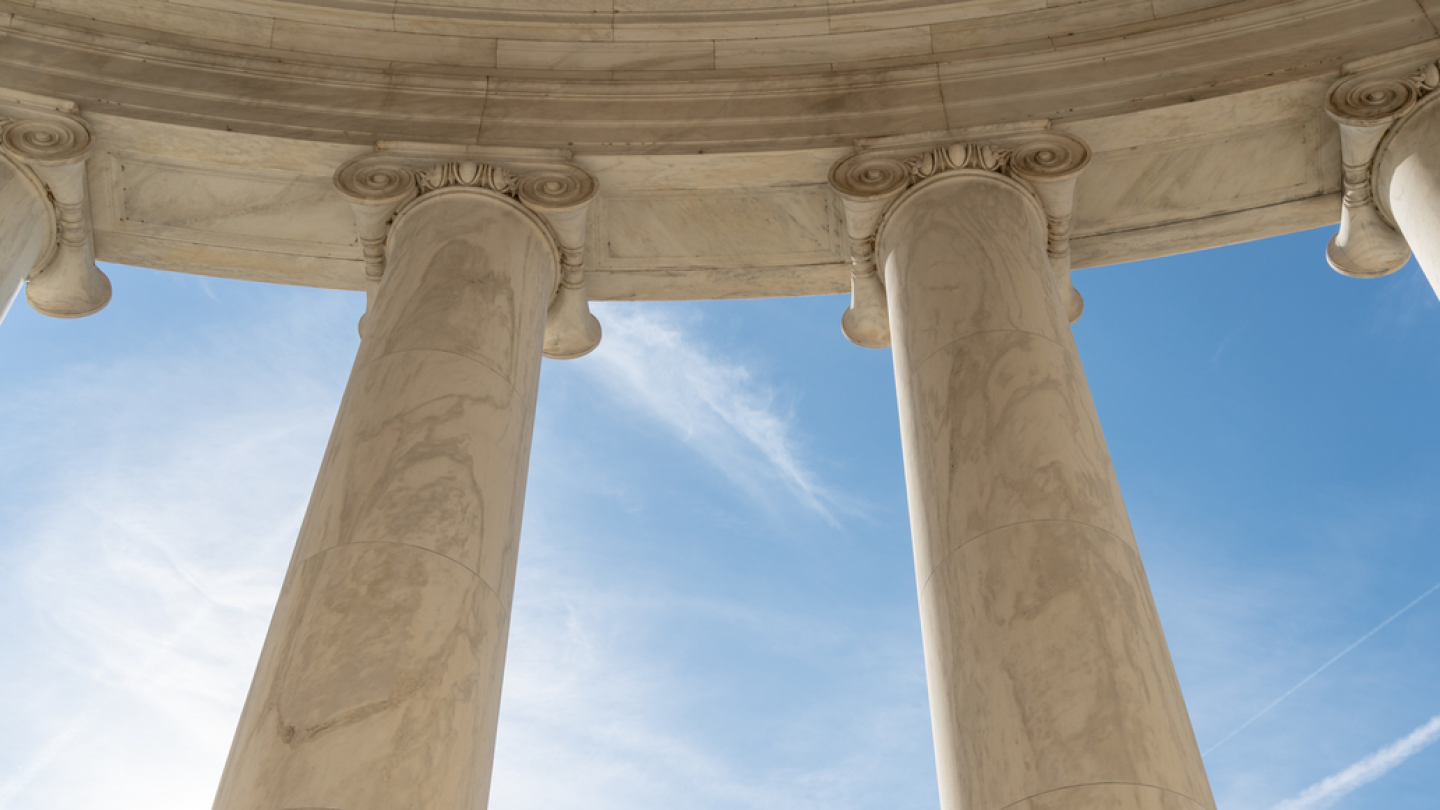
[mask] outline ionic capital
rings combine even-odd
[[[880,225],[897,200],[912,188],[957,171],[995,172],[1018,181],[1033,193],[1047,215],[1047,251],[1072,323],[1080,315],[1084,303],[1070,282],[1070,237],[1075,180],[1091,159],[1086,143],[1065,133],[1045,130],[1016,135],[1001,135],[981,141],[948,144],[924,149],[867,149],[853,153],[833,166],[828,180],[843,201],[852,263],[852,302],[842,319],[842,331],[855,344],[879,349],[890,345],[887,304],[883,281],[875,260],[876,238]]]
[[[0,152],[30,173],[44,188],[54,216],[42,226],[54,231],[54,241],[27,276],[26,298],[33,309],[48,316],[70,318],[92,314],[108,304],[112,291],[110,281],[95,265],[93,234],[87,195],[85,165],[94,140],[88,125],[78,116],[54,111],[0,110]]]
[[[1387,73],[1362,73],[1346,77],[1333,84],[1326,98],[1326,113],[1340,126],[1343,170],[1343,197],[1340,228],[1327,247],[1327,262],[1341,274],[1359,277],[1379,277],[1399,270],[1410,257],[1410,248],[1375,195],[1375,169],[1388,137],[1440,86],[1440,66],[1432,62],[1399,76]]]
[[[560,280],[549,307],[543,354],[559,360],[583,356],[595,348],[601,337],[601,326],[588,309],[583,264],[588,207],[598,191],[595,179],[582,168],[563,161],[513,160],[493,161],[481,156],[446,157],[379,152],[352,159],[335,172],[334,183],[351,205],[365,263],[368,297],[372,300],[384,275],[390,226],[397,215],[420,198],[433,194],[470,191],[501,197],[537,216],[552,239],[560,265]]]

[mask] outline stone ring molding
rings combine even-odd
[[[1084,301],[1071,283],[1070,238],[1075,180],[1091,159],[1090,149],[1082,140],[1061,132],[1045,130],[1019,134],[1009,134],[918,149],[912,147],[861,149],[833,165],[828,181],[843,202],[846,230],[850,245],[852,302],[842,317],[842,331],[856,345],[879,349],[891,345],[885,285],[876,263],[876,236],[887,213],[906,191],[945,173],[964,170],[993,172],[1016,180],[1036,197],[1047,220],[1047,252],[1071,323],[1080,317]]]
[[[537,160],[531,155],[478,155],[446,156],[379,152],[354,158],[340,167],[334,175],[334,185],[350,204],[364,258],[368,304],[372,306],[385,271],[387,243],[391,223],[411,202],[433,193],[471,190],[506,198],[531,213],[553,242],[560,265],[560,281],[549,306],[542,354],[553,359],[570,359],[586,355],[598,345],[603,330],[588,308],[583,263],[588,209],[598,190],[595,179],[581,167],[556,159]]]
[[[1383,195],[1376,195],[1377,167],[1389,141],[1408,119],[1435,98],[1434,92],[1440,85],[1440,65],[1432,61],[1402,76],[1368,73],[1347,76],[1331,86],[1326,98],[1326,113],[1340,126],[1343,173],[1343,191],[1340,229],[1327,245],[1326,258],[1332,269],[1352,277],[1379,277],[1400,270],[1412,254],[1406,239],[1399,231]]]
[[[89,125],[77,116],[51,111],[37,113],[0,111],[0,152],[34,179],[54,215],[46,225],[55,235],[27,277],[26,298],[34,310],[53,317],[72,318],[93,314],[108,304],[112,293],[111,281],[96,267],[93,234],[86,183],[86,161],[91,152],[94,140]]]

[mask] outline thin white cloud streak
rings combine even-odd
[[[658,622],[707,620],[748,633],[757,622],[770,626],[769,653],[815,644],[815,636],[834,638],[828,649],[811,654],[833,672],[854,671],[853,657],[868,650],[855,644],[856,624],[837,617],[804,617],[697,599],[678,593],[633,593],[623,579],[583,566],[562,573],[564,553],[524,570],[517,588],[491,805],[496,810],[521,810],[582,805],[593,810],[632,810],[637,807],[750,808],[757,810],[840,810],[891,803],[899,791],[910,806],[926,806],[933,775],[928,771],[929,739],[924,721],[923,687],[913,690],[914,704],[897,702],[898,693],[847,694],[859,686],[854,681],[841,690],[860,710],[826,712],[820,719],[800,715],[765,718],[768,733],[798,736],[799,752],[768,738],[762,750],[736,749],[685,723],[705,716],[709,705],[729,706],[747,675],[746,662],[736,660],[734,672],[689,671],[647,642]],[[706,721],[720,727],[758,722],[756,716],[743,713]],[[888,666],[907,671],[901,656],[886,656]]]
[[[1366,757],[1347,768],[1309,787],[1296,796],[1274,806],[1271,810],[1319,810],[1331,806],[1342,797],[1365,785],[1378,779],[1440,738],[1440,714],[1405,737]]]
[[[12,738],[0,746],[0,808],[68,810],[97,806],[175,810],[209,804],[329,428],[343,375],[353,315],[341,308],[279,302],[240,334],[201,326],[183,344],[137,342],[134,354],[104,366],[56,367],[36,389],[17,391],[0,406],[0,416],[12,429],[0,439],[0,479],[13,485],[0,495],[9,524],[0,547],[0,581],[11,609],[2,627],[10,645],[0,669],[0,690],[27,698],[0,707],[0,722]],[[317,381],[316,367],[333,364],[332,380]],[[23,483],[35,496],[18,498],[14,486]]]
[[[767,490],[758,478],[777,480],[786,485],[804,505],[833,524],[837,499],[801,459],[790,420],[775,410],[773,390],[755,380],[747,369],[711,354],[674,320],[658,314],[654,309],[638,306],[598,307],[605,323],[606,335],[586,369],[620,400],[633,404],[653,418],[665,424],[738,485],[759,496]]]
[[[1423,600],[1440,588],[1440,582],[1436,584],[1366,633],[1308,675],[1250,718],[1230,732],[1203,752],[1201,756],[1207,756],[1273,709],[1328,668],[1394,621],[1417,605]]]
[[[232,366],[212,342],[196,337],[180,358],[147,357],[93,374],[56,370],[65,385],[0,404],[0,414],[21,420],[11,444],[64,482],[43,501],[5,505],[24,520],[24,542],[0,544],[3,562],[16,563],[0,579],[44,623],[28,633],[39,651],[25,667],[0,665],[0,683],[10,694],[36,695],[43,680],[64,680],[44,698],[0,709],[0,723],[26,746],[0,747],[0,808],[180,810],[209,803],[334,410],[333,392],[310,379],[321,360],[299,358],[299,371]],[[820,721],[800,716],[774,721],[820,754],[787,752],[779,760],[726,746],[675,719],[704,711],[707,691],[724,691],[731,677],[681,672],[663,651],[636,641],[646,627],[681,616],[762,637],[765,649],[823,661],[837,673],[858,670],[857,657],[905,662],[854,640],[854,616],[817,619],[680,593],[633,595],[598,571],[588,584],[540,568],[520,591],[507,676],[495,809],[508,810],[582,804],[595,810],[654,807],[840,810],[888,803],[885,797],[914,791],[912,807],[933,803],[923,684],[891,694],[854,680],[836,696],[859,706]],[[782,480],[825,515],[831,497],[803,461],[790,426],[766,389],[741,368],[718,359],[663,322],[640,337],[606,313],[607,340],[629,350],[630,371],[649,381],[647,415],[675,405],[684,414],[666,422],[726,473],[773,492]],[[253,330],[273,333],[273,347],[314,344],[319,327],[299,337],[283,310]],[[100,406],[112,421],[74,436],[61,409]],[[255,333],[225,336],[249,346]],[[13,454],[12,476],[25,474]]]

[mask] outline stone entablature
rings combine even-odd
[[[1440,36],[1316,73],[1276,74],[1265,86],[1197,100],[1104,115],[925,131],[827,145],[740,152],[672,153],[689,141],[660,139],[556,150],[593,177],[599,190],[586,213],[585,278],[589,300],[660,300],[829,294],[851,289],[851,247],[842,202],[829,185],[829,169],[852,151],[972,142],[1040,129],[1065,132],[1090,144],[1091,166],[1076,180],[1069,242],[1072,267],[1084,268],[1215,246],[1333,223],[1339,215],[1343,173],[1339,131],[1323,110],[1335,79],[1358,73],[1399,77],[1440,55]],[[363,290],[368,262],[347,203],[333,190],[332,175],[346,161],[374,151],[376,143],[326,142],[323,130],[263,134],[221,131],[191,119],[146,120],[117,96],[97,102],[37,96],[14,87],[0,90],[0,99],[79,109],[95,140],[85,170],[94,250],[101,260],[236,278]],[[381,152],[464,153],[508,148],[464,144],[486,135],[478,130],[446,144],[445,109],[458,109],[469,85],[461,82],[408,117],[430,129],[424,142],[381,141]],[[812,79],[773,76],[750,79],[728,109],[745,112],[747,92],[786,93]],[[689,99],[701,104],[718,85],[682,81]],[[16,16],[0,53],[31,34]],[[1223,19],[1280,19],[1238,7],[1226,11]],[[780,132],[763,116],[747,120],[754,131]],[[901,115],[885,119],[901,131],[919,124]],[[723,117],[692,121],[693,131],[723,124]],[[585,105],[575,107],[577,135],[584,132]],[[732,148],[754,146],[738,128]],[[807,121],[839,121],[789,108]],[[611,98],[606,87],[591,85],[595,100]],[[294,109],[295,121],[325,106]],[[22,72],[6,74],[7,82],[25,80]],[[614,106],[615,121],[629,120]],[[237,101],[236,116],[250,108]]]
[[[1022,0],[861,0],[857,2],[754,2],[739,8],[692,0],[555,0],[543,4],[478,0],[347,2],[301,0],[0,0],[0,70],[11,87],[92,105],[99,100],[120,116],[212,129],[364,145],[387,139],[557,147],[592,153],[643,153],[849,147],[854,139],[1042,119],[1070,122],[1182,104],[1334,73],[1342,64],[1437,40],[1429,4],[1405,0],[1091,0],[1081,3]]]
[[[80,111],[96,139],[87,167],[97,257],[106,261],[217,276],[357,290],[365,287],[365,262],[348,203],[333,189],[332,173],[346,161],[374,151],[374,145],[336,144],[142,121],[83,104]],[[1333,223],[1338,214],[1341,173],[1337,129],[1322,110],[1334,73],[1237,95],[1064,125],[1063,130],[1090,144],[1091,166],[1077,179],[1070,247],[1075,269],[1198,249]],[[589,209],[584,263],[590,300],[663,300],[831,294],[850,290],[850,249],[840,200],[828,184],[829,169],[853,150],[852,146],[719,154],[621,155],[573,151],[570,161],[594,177],[599,190]],[[929,144],[965,142],[1047,126],[1043,121],[997,128],[974,128],[915,134]],[[447,150],[452,154],[494,147],[385,142],[383,151]],[[1203,180],[1178,184],[1167,179],[1179,175]],[[0,98],[25,95],[0,89]]]

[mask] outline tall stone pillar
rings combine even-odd
[[[1327,112],[1341,127],[1344,193],[1341,226],[1326,252],[1331,267],[1344,274],[1359,277],[1381,277],[1402,268],[1413,251],[1432,287],[1440,295],[1440,102],[1440,65],[1431,63],[1399,75],[1387,72],[1358,74],[1344,78],[1331,88],[1326,105]]]
[[[1089,157],[1083,143],[1049,132],[985,144],[957,145],[914,156],[861,152],[839,164],[830,176],[851,209],[885,201],[872,232],[892,337],[941,803],[946,810],[1208,810],[1215,806],[1068,322],[1073,309],[1054,260],[1055,208],[1041,202],[1062,193],[1067,217],[1070,185]]]
[[[487,804],[529,452],[548,309],[558,293],[566,239],[560,232],[594,195],[593,180],[574,166],[522,173],[468,160],[419,168],[401,160],[367,156],[340,169],[336,183],[357,208],[357,223],[387,223],[374,259],[383,263],[362,341],[218,792],[216,810],[475,810]]]
[[[81,317],[99,311],[110,301],[111,283],[95,264],[86,187],[85,162],[93,145],[89,127],[79,117],[54,110],[41,110],[0,103],[0,320],[4,317],[25,281],[27,301],[39,313],[62,318]]]

